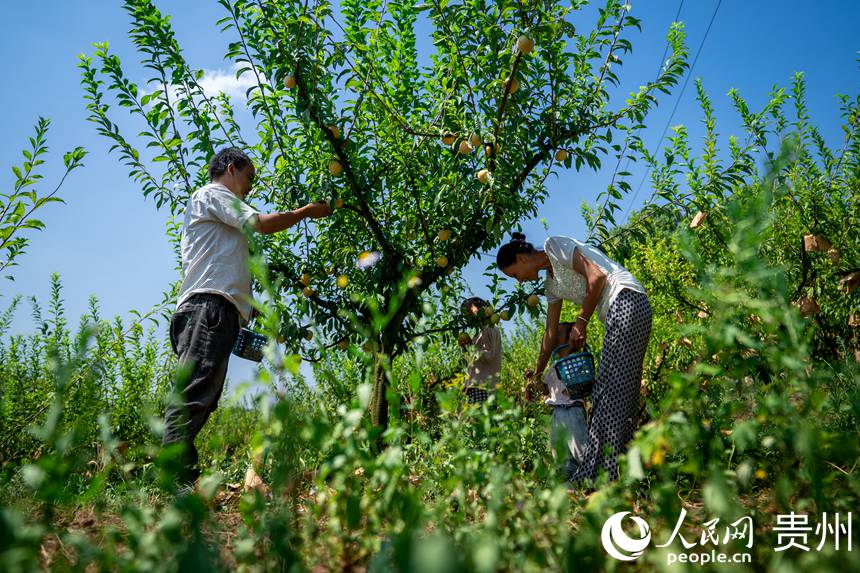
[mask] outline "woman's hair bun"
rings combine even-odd
[[[519,232],[512,232],[511,239],[508,243],[501,245],[497,254],[497,265],[499,269],[505,269],[515,262],[518,254],[529,254],[534,252],[534,247],[530,243],[526,242],[526,235]]]

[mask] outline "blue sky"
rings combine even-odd
[[[52,119],[44,187],[55,183],[62,172],[61,153],[80,144],[89,150],[85,168],[74,173],[60,192],[67,204],[53,204],[40,213],[47,230],[32,235],[30,247],[14,271],[16,281],[0,283],[0,306],[4,307],[15,293],[47,299],[50,273],[59,272],[63,280],[68,316],[73,323],[86,311],[88,296],[98,296],[104,316],[125,315],[132,309],[146,310],[159,301],[168,284],[177,278],[172,251],[164,233],[168,213],[157,211],[152,201],[146,201],[87,118],[76,66],[78,53],[91,51],[91,42],[107,41],[128,66],[130,79],[142,82],[146,77],[126,36],[130,24],[119,0],[51,1],[15,2],[4,9],[8,28],[0,38],[0,51],[6,55],[7,86],[0,93],[4,112],[0,185],[9,190],[14,179],[11,172],[39,114]],[[809,112],[830,145],[838,145],[840,138],[837,93],[855,94],[860,85],[857,61],[860,2],[758,2],[723,0],[692,76],[702,78],[714,104],[722,141],[739,131],[739,122],[725,93],[734,86],[758,110],[775,84],[787,87],[794,71],[806,72]],[[177,37],[191,66],[207,69],[210,84],[236,89],[229,77],[230,64],[222,59],[228,40],[214,24],[224,10],[213,0],[160,0],[155,3],[172,18]],[[609,157],[599,173],[569,171],[549,181],[551,197],[541,210],[550,230],[536,220],[523,225],[530,238],[539,243],[549,234],[584,235],[579,205],[594,198],[608,183],[615,161]],[[654,77],[664,48],[666,31],[679,6],[679,0],[632,1],[632,14],[642,20],[643,32],[630,35],[635,52],[625,59],[620,93],[625,94]],[[700,43],[718,0],[684,1],[680,19],[686,24],[691,59]],[[701,117],[694,99],[695,91],[691,80],[671,124],[687,124],[693,144],[701,141]],[[651,114],[644,137],[650,149],[656,145],[681,86]],[[478,294],[482,293],[484,263],[472,263],[465,274]],[[234,381],[250,378],[251,364],[234,358],[229,374]],[[34,329],[27,309],[20,309],[12,331],[29,332]],[[417,30],[421,46],[429,45],[427,29]],[[631,181],[635,189],[641,173],[634,165]],[[593,9],[581,15],[582,22],[589,20]],[[644,188],[638,199],[649,196]]]

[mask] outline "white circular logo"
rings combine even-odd
[[[607,519],[602,529],[601,536],[603,547],[610,556],[620,561],[632,561],[641,556],[651,539],[650,527],[642,518],[632,515],[631,519],[639,526],[640,539],[632,539],[622,528],[622,520],[631,512],[618,512]]]

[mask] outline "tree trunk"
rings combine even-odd
[[[386,394],[388,385],[386,374],[384,368],[377,364],[376,368],[372,398],[370,403],[371,417],[372,424],[381,430],[380,434],[387,430],[389,419],[389,406]]]
[[[379,430],[379,434],[377,438],[377,445],[380,451],[383,447],[382,434],[387,430],[389,423],[389,402],[387,396],[387,392],[389,384],[387,373],[399,353],[397,344],[395,343],[396,335],[392,324],[389,329],[384,330],[380,338],[381,346],[375,360],[374,385],[370,408],[371,419],[373,426]]]

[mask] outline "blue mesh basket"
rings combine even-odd
[[[595,377],[595,371],[594,358],[587,345],[583,351],[574,353],[564,358],[557,358],[558,352],[569,345],[563,344],[553,350],[552,355],[553,366],[558,376],[563,381],[571,399],[576,400],[592,396]]]
[[[256,362],[261,362],[263,358],[263,349],[268,341],[267,337],[256,333],[246,328],[242,328],[236,341],[232,349],[232,353],[242,358]]]
[[[471,404],[482,403],[487,401],[489,397],[489,393],[486,389],[477,387],[470,387],[465,389],[466,394],[468,403]]]

